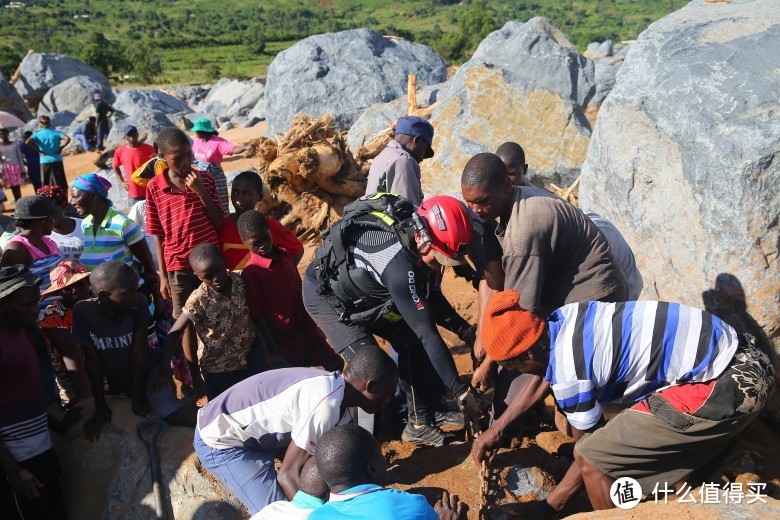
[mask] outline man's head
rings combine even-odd
[[[97,120],[96,116],[89,116],[87,121],[88,123],[93,125],[96,124]]]
[[[139,140],[139,133],[136,127],[132,125],[127,125],[124,130],[125,140],[127,144],[130,148],[134,148],[138,146]]]
[[[315,457],[310,457],[304,465],[301,471],[299,483],[299,490],[307,494],[327,502],[329,495],[329,489],[325,481],[320,474],[317,466]]]
[[[28,130],[29,131],[25,131],[22,135],[23,139],[26,140],[28,139],[32,136],[33,132]]]
[[[223,258],[218,249],[214,244],[208,243],[203,243],[193,248],[189,255],[189,261],[194,273],[199,279],[203,283],[216,291],[220,291],[228,283],[229,275]]]
[[[49,128],[51,125],[51,118],[47,115],[42,115],[38,117],[38,122],[40,127],[43,128]]]
[[[255,210],[248,210],[239,216],[237,224],[240,237],[242,241],[252,253],[265,257],[273,256],[273,242],[266,218],[263,214]]]
[[[185,133],[177,127],[166,127],[161,130],[156,140],[160,154],[168,166],[171,173],[178,177],[184,178],[191,174],[193,158],[191,142]]]
[[[508,177],[505,165],[498,156],[490,153],[481,153],[474,156],[466,163],[461,179],[461,186],[463,198],[471,209],[483,220],[492,221],[501,216],[507,214],[512,203],[512,184]]]
[[[52,232],[55,221],[61,214],[62,210],[54,205],[51,200],[46,197],[39,195],[33,196],[24,196],[17,200],[13,216],[16,221],[16,226],[24,230],[30,230],[29,234],[36,235],[48,235]]]
[[[396,135],[394,139],[406,149],[418,163],[427,158],[433,157],[434,153],[431,147],[434,133],[433,127],[429,122],[422,118],[415,116],[408,116],[398,119],[396,126]]]
[[[344,378],[350,384],[361,394],[358,405],[362,409],[369,413],[376,413],[388,402],[394,393],[397,386],[399,376],[398,369],[395,363],[382,349],[375,345],[367,345],[358,350],[349,362],[344,372]]]
[[[92,272],[90,279],[94,292],[97,296],[100,304],[122,313],[128,313],[136,310],[139,302],[137,294],[138,276],[134,270],[120,261],[110,261],[98,265]]]
[[[502,161],[505,165],[508,176],[513,185],[518,186],[525,185],[525,178],[528,166],[525,161],[525,153],[523,149],[518,143],[512,142],[506,142],[499,146],[495,153]]]
[[[39,310],[38,303],[40,296],[40,288],[41,278],[32,274],[28,268],[21,264],[0,268],[0,321],[14,328],[21,327],[31,327],[36,325]]]
[[[4,128],[0,128],[0,138],[3,142],[7,142],[9,137],[9,134],[8,129]]]
[[[340,492],[358,485],[367,484],[384,485],[386,480],[387,464],[381,451],[379,444],[370,433],[360,426],[351,424],[334,427],[322,436],[318,444],[315,456],[318,470],[332,492]]]
[[[547,326],[546,322],[535,314],[520,307],[518,293],[512,289],[495,293],[490,299],[486,308],[480,332],[485,350],[492,359],[503,366],[526,373],[544,375],[549,361],[549,353],[539,341],[543,339]]]
[[[232,183],[231,190],[231,200],[235,208],[238,216],[249,210],[253,210],[262,198],[263,190],[263,184],[261,176],[257,173],[252,171],[244,171],[235,177]]]

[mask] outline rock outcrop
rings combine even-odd
[[[214,115],[218,121],[225,122],[236,116],[246,116],[263,97],[264,89],[263,83],[257,79],[250,81],[243,81],[226,78],[222,78],[213,86],[203,100],[194,107],[195,111]]]
[[[446,66],[441,57],[429,47],[400,39],[384,37],[370,29],[359,29],[334,33],[321,34],[306,38],[277,55],[268,70],[266,93],[266,108],[270,135],[275,132],[286,133],[295,114],[305,113],[318,117],[331,113],[342,129],[348,128],[366,108],[377,102],[388,102],[406,93],[408,73],[416,73],[419,85],[442,83],[446,78]]]
[[[192,111],[183,101],[161,91],[152,89],[132,89],[117,89],[116,99],[113,105],[117,112],[108,139],[109,146],[121,144],[124,140],[123,131],[124,127],[129,124],[135,125],[141,134],[147,133],[147,142],[151,143],[162,128],[169,126],[177,126],[184,115]]]
[[[431,161],[422,163],[423,188],[426,194],[443,193],[460,195],[460,177],[464,166],[472,155],[482,152],[492,152],[505,141],[516,141],[524,147],[531,177],[539,176],[545,181],[569,184],[577,177],[585,157],[591,131],[583,110],[595,93],[594,64],[580,55],[563,34],[543,17],[536,17],[525,23],[509,22],[501,29],[492,33],[480,44],[472,58],[456,74],[449,92],[442,95],[431,119],[435,132],[433,146],[437,154]]]
[[[81,424],[76,425],[68,433],[55,437],[55,446],[63,471],[62,480],[68,515],[72,518],[109,519],[128,518],[141,519],[154,518],[154,498],[146,444],[137,436],[136,425],[141,419],[133,414],[128,399],[109,397],[109,405],[113,413],[111,425],[104,429],[99,440],[91,443],[84,440]],[[243,518],[243,507],[220,482],[203,469],[194,453],[192,444],[193,432],[191,428],[164,427],[157,441],[161,472],[164,502],[170,518],[239,520]],[[88,419],[92,412],[89,408],[82,416]]]
[[[37,107],[48,90],[57,85],[76,76],[87,76],[103,86],[102,92],[110,92],[110,86],[107,77],[84,62],[65,55],[53,53],[33,53],[26,56],[21,63],[21,73],[14,85],[17,91],[31,107]]]
[[[730,4],[695,1],[651,25],[631,48],[613,89],[601,109],[583,172],[580,196],[581,206],[599,212],[617,225],[634,250],[645,281],[645,296],[653,299],[679,301],[702,308],[702,294],[728,278],[730,287],[738,287],[735,305],[761,328],[774,353],[776,369],[780,369],[780,277],[778,273],[778,223],[780,219],[780,113],[778,60],[780,53],[780,13],[774,0],[734,1]],[[780,385],[776,385],[771,411],[775,419],[780,421]]]
[[[33,115],[28,108],[19,94],[0,72],[0,110],[14,114],[22,120],[26,122],[33,118]]]
[[[47,91],[38,106],[38,115],[49,115],[53,117],[53,123],[55,127],[69,125],[75,116],[87,107],[93,105],[93,95],[97,93],[103,94],[105,100],[110,103],[115,99],[109,86],[89,76],[75,76],[56,85]],[[73,115],[68,120],[60,115],[67,112]]]

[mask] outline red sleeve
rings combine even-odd
[[[158,211],[156,198],[159,191],[157,184],[153,178],[149,183],[147,187],[146,212],[145,218],[146,224],[146,234],[164,237],[165,234],[158,216]]]
[[[260,279],[255,272],[259,267],[251,265],[247,265],[241,272],[241,276],[244,282],[250,315],[253,320],[264,317],[263,298],[264,293],[262,283]]]
[[[304,248],[303,244],[298,240],[296,236],[279,222],[277,220],[267,217],[267,220],[273,241],[273,245],[286,250],[289,254],[293,258],[299,254]]]
[[[113,162],[114,162],[116,166],[121,166],[123,161],[122,157],[123,155],[124,150],[124,146],[120,146],[115,150],[114,155]],[[133,172],[129,172],[130,175]]]
[[[217,191],[216,184],[213,178],[210,174],[201,171],[201,175],[203,175],[205,187],[206,187],[208,194],[212,201],[219,207],[221,207],[221,203]]]

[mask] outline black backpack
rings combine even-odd
[[[339,321],[346,323],[368,323],[392,312],[394,305],[383,289],[365,269],[349,269],[350,262],[347,239],[356,226],[368,229],[379,229],[392,232],[397,238],[402,247],[416,258],[420,258],[411,230],[421,226],[415,212],[416,208],[410,201],[395,194],[377,193],[361,197],[344,207],[344,216],[323,234],[323,243],[315,252],[314,265],[317,271],[318,293],[325,298],[339,314]]]

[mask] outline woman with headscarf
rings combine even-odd
[[[225,155],[241,154],[249,150],[249,146],[237,146],[218,136],[218,132],[213,127],[211,121],[207,118],[196,119],[191,130],[197,134],[193,141],[192,150],[196,167],[211,174],[215,181],[222,211],[224,215],[229,213],[229,198],[226,178],[221,164]]]
[[[67,192],[59,186],[53,185],[46,185],[37,190],[37,194],[48,198],[60,211],[54,218],[54,226],[50,238],[54,241],[58,248],[63,259],[79,259],[83,253],[85,240],[81,225],[82,225],[82,219],[68,216],[65,212],[70,207]]]
[[[112,183],[97,174],[86,174],[77,178],[72,185],[72,202],[78,213],[83,219],[81,226],[85,241],[85,245],[81,260],[91,270],[103,262],[117,260],[121,261],[134,268],[134,257],[138,259],[143,270],[143,278],[156,286],[158,280],[156,269],[142,230],[127,216],[113,208],[113,203],[107,196]]]
[[[40,153],[40,162],[43,173],[43,184],[56,184],[67,190],[68,188],[61,151],[70,143],[70,137],[56,130],[51,129],[51,120],[49,116],[41,115],[38,119],[40,130],[27,139],[26,145]]]
[[[23,197],[17,201],[14,216],[16,220],[16,225],[21,231],[10,239],[0,259],[0,266],[9,266],[20,264],[29,267],[31,272],[42,279],[41,290],[45,291],[51,286],[49,275],[51,269],[62,259],[57,246],[49,236],[53,229],[54,217],[60,212],[48,198],[36,195]],[[41,305],[45,306],[52,302],[50,298]]]

